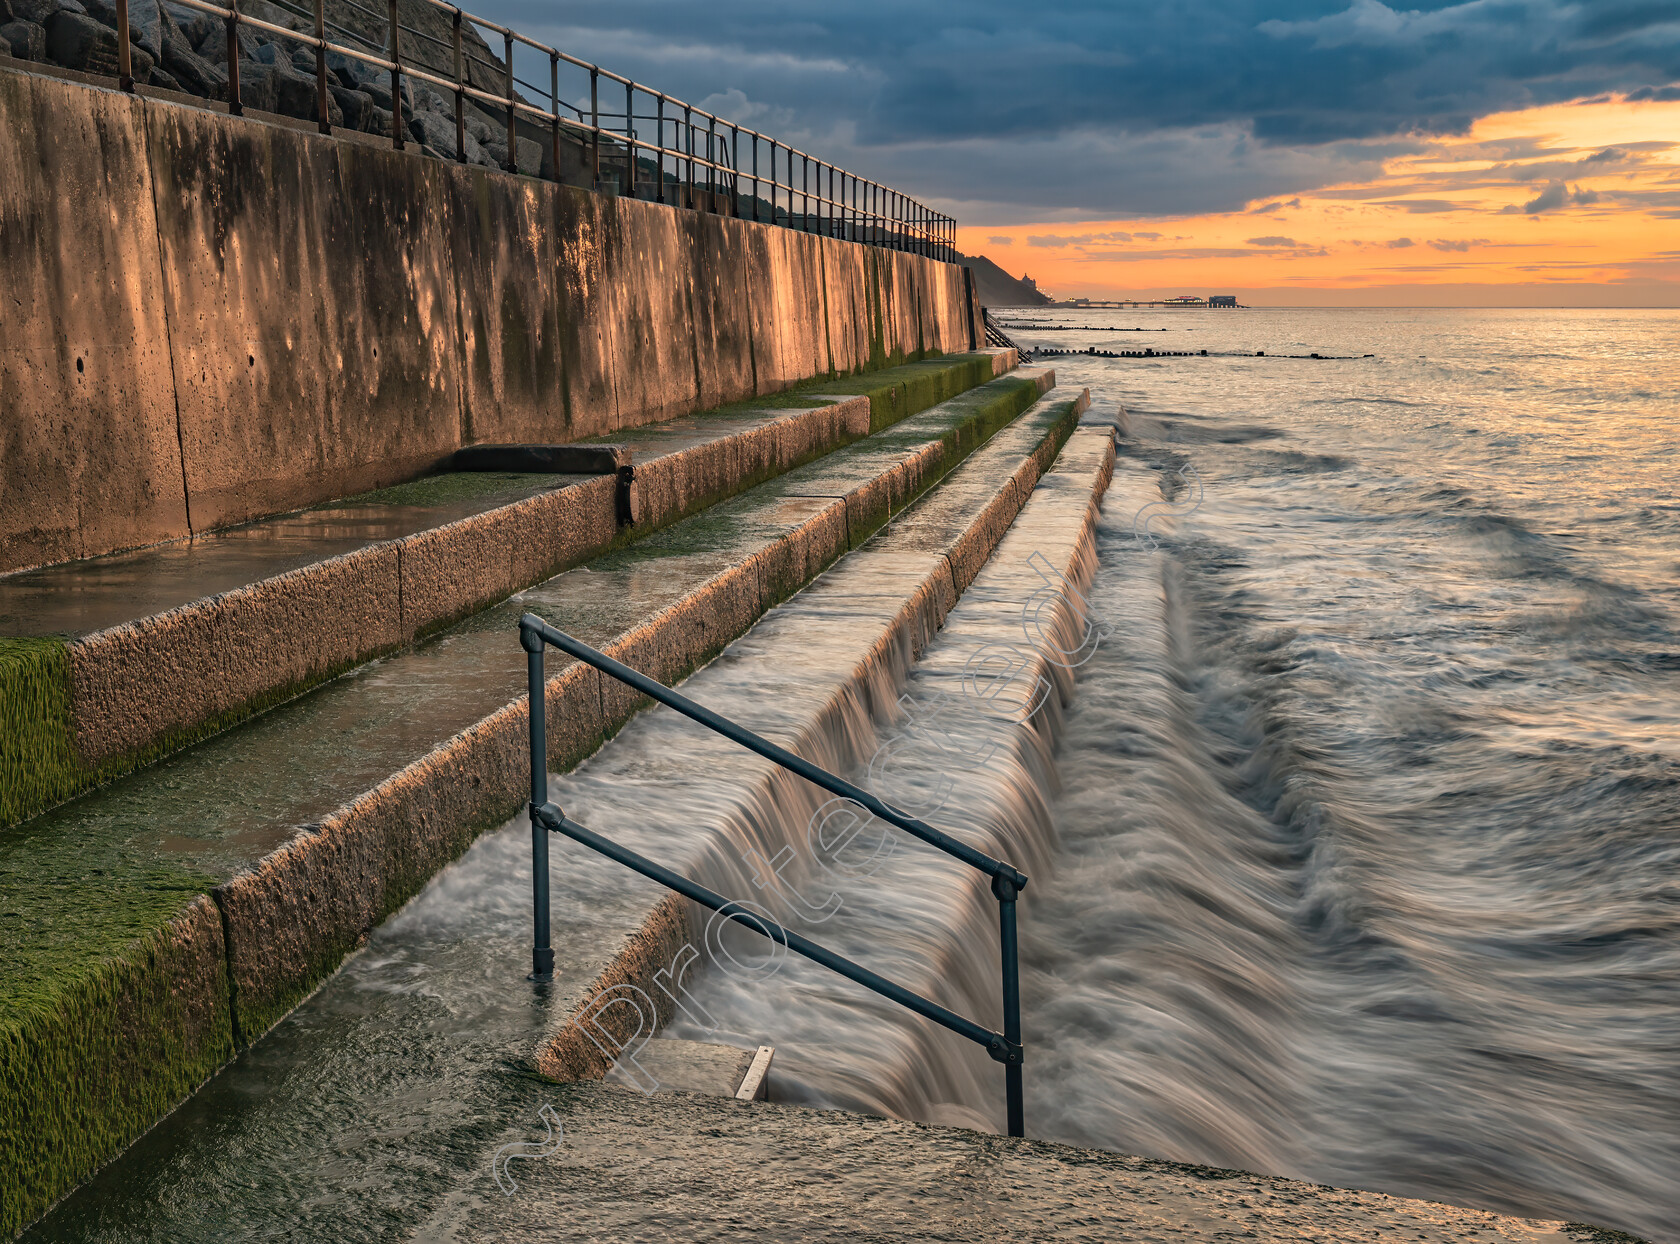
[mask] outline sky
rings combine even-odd
[[[964,0],[854,0],[845,6],[785,0],[612,0],[481,0],[475,11],[910,193],[959,219],[959,244],[1065,298],[1236,292],[1255,302],[1360,305],[1680,305],[1680,0],[1426,0],[1407,6],[1375,0]]]

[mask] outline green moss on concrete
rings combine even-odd
[[[34,813],[63,801],[82,788],[87,776],[77,759],[73,743],[69,660],[65,642],[59,637],[38,638],[0,638],[0,827],[13,824]]]
[[[183,955],[168,934],[168,925],[206,891],[210,878],[187,869],[102,857],[91,867],[85,842],[18,831],[0,841],[0,921],[7,953],[0,957],[0,1189],[0,1238],[7,1237],[133,1140],[233,1055],[224,960],[219,954]]]
[[[0,639],[0,710],[9,714],[15,703],[28,707],[28,701],[13,700],[5,666],[7,645],[56,645],[62,666],[61,701],[48,697],[39,701],[43,715],[32,724],[26,712],[19,715],[23,724],[14,737],[8,725],[0,736],[0,833],[12,828],[98,786],[136,772],[168,756],[221,733],[354,668],[396,650],[395,644],[366,652],[358,658],[333,663],[310,675],[267,691],[234,708],[211,715],[190,726],[172,730],[143,747],[90,767],[81,762],[74,744],[67,649],[62,639]],[[62,729],[55,732],[54,721],[62,721]],[[13,769],[22,776],[12,781]]]

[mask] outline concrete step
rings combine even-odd
[[[514,1191],[499,1190],[487,1172],[400,1236],[406,1240],[534,1244],[585,1239],[696,1241],[947,1241],[1006,1240],[1146,1244],[1187,1244],[1406,1241],[1410,1244],[1642,1244],[1630,1235],[1555,1221],[1540,1221],[1281,1178],[860,1115],[688,1095],[646,1095],[608,1082],[559,1087],[543,1100],[558,1126],[528,1161],[502,1161],[500,1169]],[[545,1124],[530,1110],[508,1133],[516,1141],[541,1141]]]
[[[16,827],[0,838],[0,914],[15,950],[0,961],[0,1037],[7,1076],[0,1086],[0,1179],[25,1191],[16,1204],[38,1208],[97,1166],[303,998],[436,871],[519,806],[526,786],[522,662],[514,622],[528,608],[668,682],[682,677],[935,483],[1051,385],[1050,372],[999,378],[462,621],[410,650],[368,665],[226,733]],[[564,770],[592,751],[639,707],[634,699],[606,692],[590,670],[560,667],[549,683],[551,765]],[[1047,453],[1071,429],[1071,409],[1048,430]]]
[[[1014,363],[1008,353],[976,353],[828,381],[623,433],[615,441],[634,469],[633,512],[626,509],[615,476],[454,471],[195,539],[0,578],[0,829],[209,735],[369,659],[396,649],[563,569],[627,543],[985,381]]]

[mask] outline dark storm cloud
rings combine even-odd
[[[1158,212],[1217,210],[1354,177],[1378,153],[1352,149],[1372,141],[1463,131],[1484,113],[1613,92],[1668,92],[1680,81],[1680,0],[1396,0],[1397,8],[1374,0],[1068,0],[1027,10],[1003,0],[858,0],[847,6],[720,0],[706,6],[660,0],[584,0],[559,7],[534,0],[481,0],[485,13],[697,102],[710,100],[733,118],[818,143],[841,157],[863,152],[879,175],[913,176],[948,202],[1063,205],[1071,210]],[[1003,164],[1036,145],[1048,144],[1072,155],[1050,178],[1021,178],[986,195],[951,168],[929,167],[924,151],[952,143],[980,147]],[[1187,179],[1151,144],[1188,142],[1225,149]],[[1268,177],[1254,148],[1280,161],[1283,175]],[[993,184],[1000,168],[977,151]]]

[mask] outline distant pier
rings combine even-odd
[[[1186,295],[1168,299],[1156,300],[1099,300],[1077,299],[1069,301],[1053,301],[1047,306],[1059,309],[1103,309],[1151,307],[1202,309],[1249,309],[1237,302],[1235,296],[1221,295],[1202,297]]]

